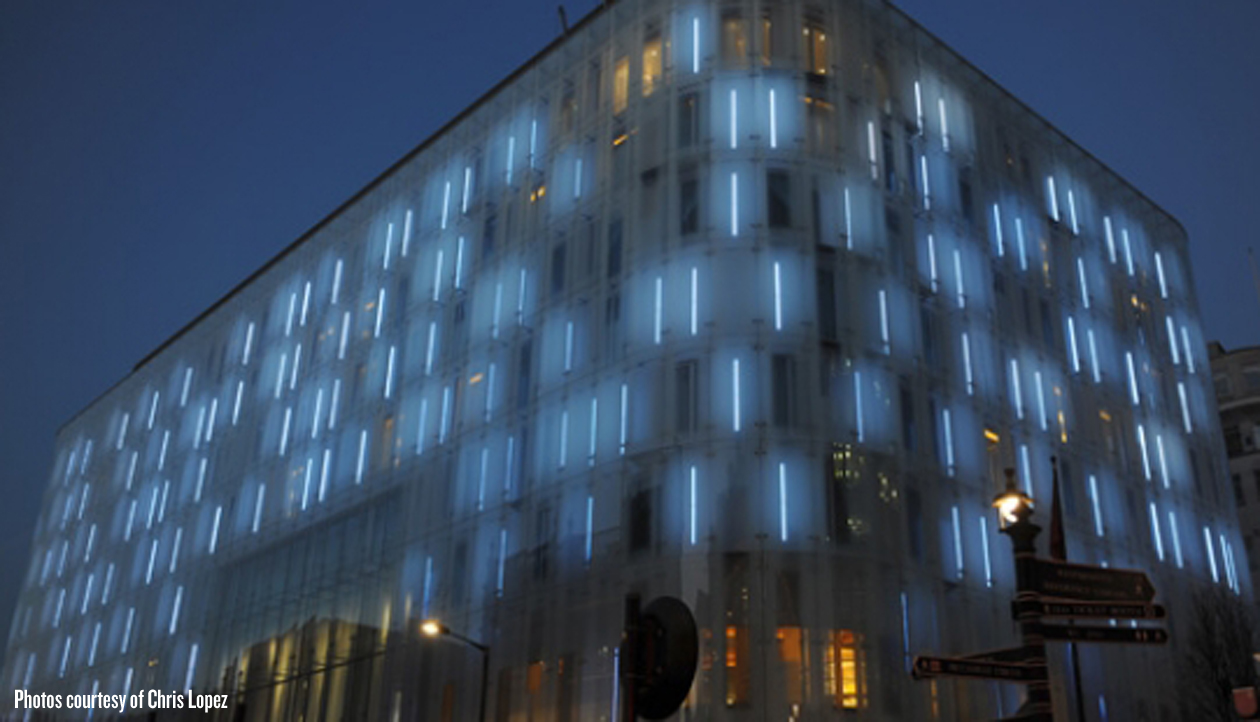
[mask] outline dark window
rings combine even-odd
[[[1233,487],[1237,505],[1241,507],[1246,504],[1245,497],[1240,474],[1232,474]]]
[[[680,182],[680,234],[685,235],[696,233],[699,229],[699,195],[698,180],[694,178],[686,178]]]
[[[811,225],[813,233],[813,237],[815,245],[822,245],[823,241],[821,219],[821,201],[816,178],[811,186]]]
[[[1039,303],[1040,309],[1041,324],[1044,346],[1051,352],[1055,352],[1057,348],[1054,330],[1055,326],[1051,319],[1050,307],[1048,302],[1045,298],[1041,298]]]
[[[676,367],[676,432],[681,434],[695,431],[697,419],[698,397],[697,363],[694,359],[678,363]]]
[[[835,288],[835,273],[831,267],[832,261],[831,254],[824,255],[820,254],[819,261],[829,267],[817,269],[816,291],[817,297],[817,310],[820,339],[827,343],[835,343],[838,339]]]
[[[565,285],[566,248],[564,243],[559,243],[553,250],[551,261],[551,292],[553,296],[563,293]]]
[[[783,228],[790,227],[791,223],[790,194],[790,177],[787,171],[779,170],[773,170],[767,172],[767,202],[768,224],[771,228]]]
[[[794,423],[796,378],[795,361],[793,356],[782,354],[774,354],[772,361],[773,421],[777,427],[791,427]]]
[[[975,220],[974,215],[972,186],[970,178],[970,169],[964,169],[960,171],[959,182],[959,200],[963,217],[968,224],[974,224]]]
[[[609,239],[607,257],[607,275],[610,279],[617,276],[621,273],[622,259],[622,247],[623,221],[619,217],[609,223]]]
[[[650,491],[645,490],[638,492],[631,498],[629,506],[629,550],[633,553],[647,550],[651,543],[652,515],[652,500]]]
[[[689,93],[682,96],[679,101],[678,116],[678,147],[683,148],[688,147],[698,142],[699,138],[699,99],[697,93]]]
[[[934,313],[931,307],[931,298],[922,298],[920,307],[922,347],[924,362],[930,367],[934,367],[937,362],[937,349]]]
[[[828,535],[834,543],[844,543],[850,539],[850,529],[848,524],[847,485],[856,473],[855,462],[855,448],[849,444],[833,443],[831,454],[826,457],[824,464],[824,481],[826,492]]]
[[[902,429],[902,435],[903,447],[907,453],[912,453],[916,447],[916,433],[915,414],[913,394],[908,382],[904,378],[899,385],[899,395]]]
[[[1227,452],[1231,457],[1243,454],[1242,436],[1238,426],[1231,426],[1224,429],[1224,433]]]
[[[518,358],[517,393],[517,409],[524,409],[528,404],[530,396],[532,353],[532,341],[527,340],[522,344]]]
[[[546,505],[537,510],[535,533],[535,540],[533,564],[533,575],[535,580],[545,580],[548,574],[550,538],[552,534],[551,525],[551,511]]]
[[[882,133],[882,146],[883,156],[886,172],[885,171],[886,188],[887,192],[891,194],[897,192],[897,186],[896,167],[893,146],[893,140],[892,135],[886,131]],[[907,162],[912,162],[913,155],[907,158]]]
[[[920,493],[914,489],[906,489],[906,503],[908,540],[911,556],[917,561],[921,561],[923,556],[922,511]]]
[[[497,220],[497,215],[493,213],[488,213],[483,224],[482,253],[483,259],[488,259],[493,256],[495,243],[495,239]]]

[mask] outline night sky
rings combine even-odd
[[[0,644],[6,639],[60,425],[125,376],[136,362],[554,38],[560,30],[554,2],[464,0],[351,4],[309,0],[183,2],[167,0],[6,0],[0,13]],[[1136,0],[1044,2],[1001,0],[901,0],[895,3],[1183,222],[1188,232],[1206,336],[1234,347],[1260,343],[1260,307],[1245,250],[1259,244],[1248,217],[1260,198],[1260,45],[1254,42],[1260,7],[1254,0]],[[566,2],[573,23],[598,3]]]

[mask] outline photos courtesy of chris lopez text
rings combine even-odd
[[[209,711],[228,708],[228,694],[199,694],[189,690],[182,693],[157,690],[142,690],[128,694],[62,694],[32,693],[23,689],[16,689],[14,693],[14,702],[16,710],[104,710],[124,713],[130,710],[165,710],[180,709]]]

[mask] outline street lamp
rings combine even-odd
[[[1025,493],[1017,488],[1014,478],[1014,470],[1009,468],[1005,470],[1006,476],[1006,488],[994,498],[992,505],[998,512],[1000,529],[1005,530],[1009,526],[1015,525],[1028,520],[1034,512],[1034,500]]]
[[[446,625],[436,619],[429,619],[422,622],[419,629],[422,635],[430,638],[449,637],[477,650],[482,656],[481,679],[479,710],[478,720],[483,722],[486,718],[486,711],[488,688],[489,656],[490,647],[452,630]]]

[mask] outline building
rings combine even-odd
[[[987,682],[912,682],[907,670],[915,653],[961,654],[1011,645],[1012,559],[989,505],[1005,465],[1037,499],[1049,499],[1051,455],[1059,458],[1072,559],[1148,570],[1173,613],[1171,647],[1082,649],[1086,705],[1103,719],[1174,719],[1170,657],[1179,651],[1178,603],[1189,589],[1214,583],[1251,594],[1230,498],[1183,228],[1163,211],[896,9],[875,0],[690,2],[620,1],[595,11],[163,345],[63,428],[7,651],[4,684],[40,691],[228,690],[234,708],[217,719],[471,719],[485,691],[491,720],[611,720],[624,594],[678,595],[695,611],[701,635],[701,669],[679,719],[986,719],[1014,712],[1019,689]],[[432,616],[490,648],[487,690],[475,649],[419,635],[419,621]]]
[[[1228,352],[1218,341],[1208,345],[1215,393],[1219,409],[1233,491],[1232,503],[1239,509],[1241,532],[1253,579],[1260,550],[1256,545],[1260,537],[1260,448],[1256,445],[1260,436],[1260,347],[1247,347]]]

